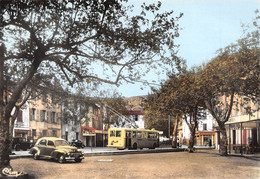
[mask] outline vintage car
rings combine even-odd
[[[34,159],[36,160],[40,158],[45,158],[58,160],[59,163],[63,163],[67,161],[68,160],[73,160],[76,162],[81,162],[84,157],[84,152],[80,150],[79,150],[75,147],[69,145],[69,143],[65,140],[60,138],[52,137],[44,137],[39,139],[38,139],[35,145],[30,149],[29,153],[31,153],[32,154]]]
[[[31,148],[32,144],[25,139],[25,138],[20,137],[16,137],[12,139],[12,149],[15,149],[13,150],[18,151],[22,150],[26,151],[26,150]]]
[[[74,146],[78,148],[83,148],[86,146],[79,140],[72,140],[70,143],[71,146]]]

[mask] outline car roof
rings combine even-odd
[[[41,138],[38,139],[40,140],[44,139],[49,140],[65,140],[65,139],[54,137],[43,137]]]

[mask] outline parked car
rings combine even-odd
[[[71,146],[74,146],[78,148],[83,148],[86,146],[79,140],[72,140],[70,143]]]
[[[40,158],[42,158],[53,159],[58,160],[59,163],[63,163],[69,160],[73,160],[76,162],[81,162],[84,157],[84,152],[80,150],[79,150],[75,147],[69,145],[69,143],[65,140],[60,138],[52,137],[44,137],[39,139],[38,139],[36,143],[33,148],[30,149],[29,153],[33,154],[33,158],[36,160]]]
[[[22,150],[26,151],[26,150],[31,148],[31,143],[25,140],[27,139],[20,137],[16,137],[12,139],[12,149],[15,149],[13,150],[18,151]]]

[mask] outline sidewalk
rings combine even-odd
[[[84,148],[79,150],[83,150],[85,155],[85,156],[89,156],[108,155],[122,155],[127,154],[146,153],[152,153],[171,152],[175,152],[184,151],[184,148],[182,148],[174,149],[170,147],[159,147],[155,149],[145,149],[129,150],[127,149],[123,150],[119,150],[111,148],[103,147],[86,147]],[[32,154],[29,154],[29,150],[25,151],[11,151],[14,152],[10,156],[11,159],[20,158],[32,157]]]
[[[179,152],[184,151],[188,147],[185,145],[183,145],[179,148],[173,148],[170,146],[161,146],[155,149],[146,149],[129,150],[127,149],[123,150],[119,150],[111,148],[103,147],[86,147],[79,150],[83,150],[86,157],[89,156],[95,156],[114,155],[121,155],[130,154],[149,153],[156,153],[175,152]],[[9,156],[11,159],[32,157],[32,154],[29,154],[29,150],[25,151],[13,151],[13,154]],[[197,152],[202,151],[208,152],[211,153],[215,153],[216,155],[220,155],[218,150],[214,149],[214,147],[204,146],[194,146]],[[242,154],[244,155],[238,154],[228,154],[228,156],[243,157],[251,159],[260,161],[260,153],[255,153],[257,154]]]

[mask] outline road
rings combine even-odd
[[[253,179],[260,178],[260,162],[255,160],[248,159],[240,157],[223,157],[209,151],[194,152],[196,153],[178,152],[159,153],[137,154],[103,156],[94,156],[85,158],[81,163],[71,163],[60,164],[55,161],[45,160],[34,160],[31,158],[20,158],[11,160],[11,165],[13,166],[14,170],[27,172],[31,178],[71,178],[75,179],[80,178],[146,178],[209,178],[248,178]]]

